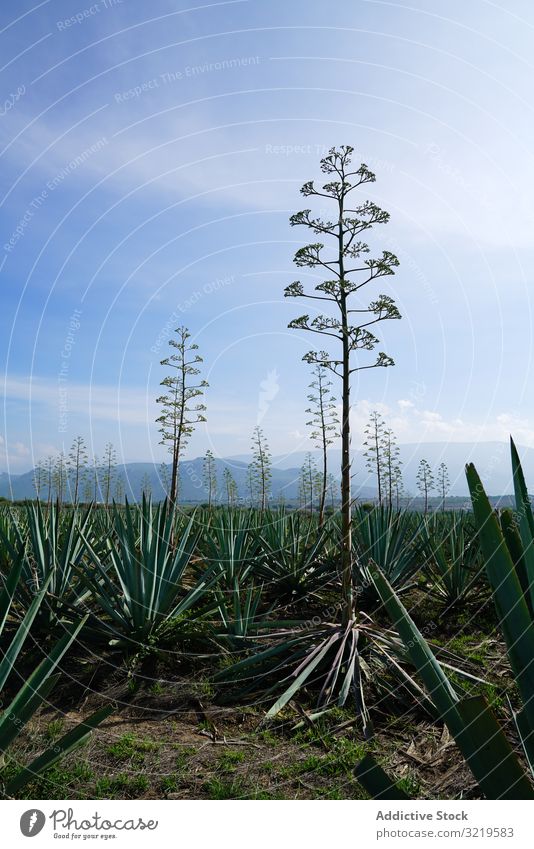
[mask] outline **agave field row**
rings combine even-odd
[[[370,749],[355,772],[371,797],[403,798],[404,792],[380,764],[380,753],[373,745],[375,708],[385,699],[405,710],[408,702],[427,714],[429,721],[446,725],[484,797],[491,798],[534,798],[531,769],[534,759],[534,520],[519,460],[511,444],[517,509],[493,512],[474,467],[466,469],[474,512],[421,514],[367,506],[354,507],[352,540],[356,605],[352,619],[341,618],[340,527],[336,514],[320,526],[316,516],[298,512],[212,508],[183,511],[166,503],[79,508],[32,503],[22,507],[4,506],[0,515],[0,614],[2,714],[0,720],[0,746],[3,756],[0,779],[4,796],[10,797],[84,741],[111,712],[111,704],[100,707],[32,761],[13,770],[10,748],[57,684],[66,658],[102,658],[126,664],[133,679],[149,666],[162,664],[205,674],[213,684],[215,701],[227,705],[254,704],[271,723],[298,699],[310,723],[334,705],[349,706]],[[515,684],[507,689],[512,727],[501,724],[484,698],[484,671],[458,658],[443,641],[433,640],[429,610],[442,618],[462,612],[475,618],[484,605],[495,611]]]

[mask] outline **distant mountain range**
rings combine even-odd
[[[437,443],[407,444],[399,446],[406,492],[411,495],[417,495],[416,478],[419,461],[424,457],[435,471],[442,461],[447,465],[451,484],[450,496],[468,497],[464,468],[466,462],[474,462],[488,493],[495,496],[510,494],[513,490],[509,446],[504,442],[468,443]],[[149,480],[153,498],[159,501],[164,495],[164,485],[161,479],[161,466],[150,463],[136,462],[117,466],[114,478],[120,480],[124,491],[130,500],[136,500],[140,497],[144,481]],[[282,497],[289,503],[297,503],[300,469],[307,452],[296,452],[273,458],[271,489],[272,500],[277,501]],[[207,500],[207,494],[203,480],[203,457],[180,463],[181,501],[201,504]],[[250,457],[240,456],[215,460],[218,483],[218,500],[225,501],[223,474],[225,468],[229,468],[237,484],[239,498],[248,502],[247,468]],[[0,472],[0,496],[16,500],[34,497],[34,471],[11,476]],[[366,469],[365,458],[358,452],[353,455],[353,495],[360,499],[371,499],[376,496],[376,482]],[[519,447],[527,483],[531,482],[534,490],[534,449]],[[329,453],[329,469],[338,479],[341,460],[341,452],[334,450]],[[310,452],[319,460],[319,452]]]
[[[474,463],[488,493],[496,496],[513,493],[513,487],[509,442],[447,443],[443,442],[425,443],[408,443],[399,445],[404,484],[407,494],[417,495],[417,485],[416,481],[418,466],[421,459],[426,459],[435,473],[442,462],[447,466],[450,482],[450,495],[460,497],[469,497],[465,474],[465,466],[469,461]],[[376,496],[376,482],[373,476],[367,471],[365,459],[361,452],[354,452],[353,457],[353,487],[356,493],[361,492],[363,497],[369,497],[369,492]],[[534,449],[517,446],[522,462],[527,484],[534,490]],[[278,469],[300,468],[307,452],[296,452],[282,457],[273,458]],[[341,462],[341,451],[332,449],[329,453],[329,468],[337,477]],[[246,458],[238,457],[241,461]]]
[[[139,500],[148,480],[153,500],[161,500],[165,495],[165,482],[162,478],[162,466],[149,463],[137,462],[118,465],[114,471],[114,482],[111,488],[111,497],[117,496],[117,481],[120,481],[120,488],[130,500]],[[180,463],[180,501],[191,503],[204,503],[207,499],[207,491],[204,485],[203,467],[204,462],[202,457]],[[281,468],[273,466],[270,488],[271,500],[276,503],[282,499],[289,503],[297,503],[298,499],[300,468]],[[226,502],[223,476],[225,468],[229,468],[237,486],[239,500],[249,503],[249,492],[247,471],[248,463],[236,460],[215,459],[217,482],[217,501]],[[35,497],[34,470],[18,475],[10,475],[0,472],[0,497],[17,500]],[[103,500],[102,493],[104,486],[104,469],[99,469],[100,490],[97,496],[98,500]],[[358,494],[362,498],[371,498],[374,494],[373,487],[366,487]],[[41,498],[48,498],[46,483],[41,490]],[[170,466],[166,466],[168,478],[170,476]],[[65,500],[69,500],[67,486]],[[83,496],[83,486],[79,490]]]

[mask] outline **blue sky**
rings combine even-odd
[[[380,289],[395,297],[404,319],[383,327],[381,347],[396,359],[396,368],[364,373],[354,384],[354,446],[358,448],[369,410],[380,409],[403,442],[493,440],[513,432],[518,442],[534,446],[531,289],[533,220],[534,134],[532,81],[534,10],[529,2],[377,2],[370,0],[346,3],[257,0],[197,4],[185,2],[9,2],[0,11],[2,106],[0,110],[1,342],[5,393],[0,468],[20,472],[81,434],[97,454],[112,440],[124,460],[165,459],[154,422],[169,325],[187,324],[204,358],[209,421],[191,439],[190,457],[210,447],[220,456],[247,453],[258,415],[275,454],[308,448],[305,407],[309,369],[300,359],[311,346],[309,336],[286,329],[289,320],[303,311],[298,302],[282,298],[285,284],[306,276],[292,265],[293,253],[308,237],[288,224],[289,214],[306,206],[298,191],[304,181],[318,177],[318,160],[330,146],[346,143],[376,172],[377,181],[366,194],[391,213],[391,222],[373,235],[373,246],[396,251],[402,265]]]

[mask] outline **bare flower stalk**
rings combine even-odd
[[[162,413],[156,421],[160,424],[161,444],[167,445],[172,456],[170,488],[168,494],[172,504],[176,503],[178,491],[178,473],[180,457],[197,423],[206,421],[204,414],[206,408],[204,404],[194,400],[203,395],[208,383],[204,380],[194,380],[200,373],[198,366],[202,361],[202,357],[196,353],[199,345],[189,342],[191,335],[186,327],[176,328],[177,339],[169,339],[169,344],[176,352],[162,360],[161,365],[173,368],[173,373],[162,380],[160,385],[167,389],[167,393],[158,398],[156,402],[162,405]]]
[[[362,186],[375,181],[375,176],[364,163],[356,168],[351,166],[352,146],[333,147],[320,164],[321,170],[329,178],[320,190],[311,180],[300,189],[304,197],[323,198],[335,206],[331,221],[314,216],[309,208],[291,216],[290,225],[307,227],[316,235],[332,243],[333,251],[325,255],[325,245],[321,242],[314,242],[299,249],[294,259],[297,266],[318,269],[328,276],[316,286],[313,292],[305,292],[303,284],[297,280],[285,289],[286,297],[305,298],[327,304],[329,312],[312,316],[304,314],[290,322],[289,327],[311,332],[335,341],[341,347],[339,353],[332,354],[324,350],[311,350],[302,358],[307,362],[323,366],[339,377],[342,383],[342,409],[341,426],[342,448],[342,564],[343,623],[348,623],[354,615],[351,524],[352,518],[350,441],[351,375],[365,369],[394,365],[393,360],[383,352],[379,352],[374,362],[365,365],[358,359],[354,364],[354,355],[374,350],[379,341],[369,328],[383,321],[400,318],[400,313],[390,295],[381,294],[369,303],[362,302],[362,289],[381,277],[393,274],[398,263],[397,256],[386,250],[377,258],[369,258],[370,247],[358,237],[376,224],[387,223],[389,215],[372,202],[351,204],[352,193]]]

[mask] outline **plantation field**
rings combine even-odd
[[[214,508],[189,511],[160,504],[62,507],[37,503],[3,507],[0,516],[0,562],[3,590],[0,600],[2,709],[0,736],[4,759],[0,774],[4,798],[329,798],[532,798],[528,761],[530,749],[530,620],[532,613],[529,581],[533,520],[519,461],[513,453],[517,508],[494,513],[473,468],[468,473],[475,512],[414,513],[370,505],[354,507],[352,530],[355,615],[347,620],[341,599],[339,516],[333,513],[320,528],[317,516],[301,512]]]
[[[76,695],[69,680],[56,690],[51,706],[34,719],[11,753],[14,763],[6,768],[6,776],[47,746],[96,707],[113,700],[116,706],[88,743],[19,792],[18,798],[73,799],[93,798],[276,799],[363,799],[369,797],[353,774],[367,747],[379,753],[381,762],[398,780],[399,785],[418,798],[480,798],[480,791],[446,729],[433,723],[424,712],[404,703],[373,703],[376,737],[372,744],[365,744],[352,707],[334,708],[310,728],[303,724],[297,703],[309,713],[313,713],[313,695],[304,694],[275,722],[264,728],[260,727],[266,712],[257,706],[222,707],[216,703],[208,680],[192,672],[172,680],[172,670],[164,665],[156,666],[133,694],[125,666],[109,673],[108,661],[93,659],[82,676],[75,656],[66,671],[76,679]],[[464,624],[459,637],[450,637],[451,622],[441,617],[436,632],[464,661],[486,669],[495,686],[484,688],[518,747],[508,708],[498,692],[511,679],[504,648],[493,629],[495,623],[483,622],[485,633]]]

